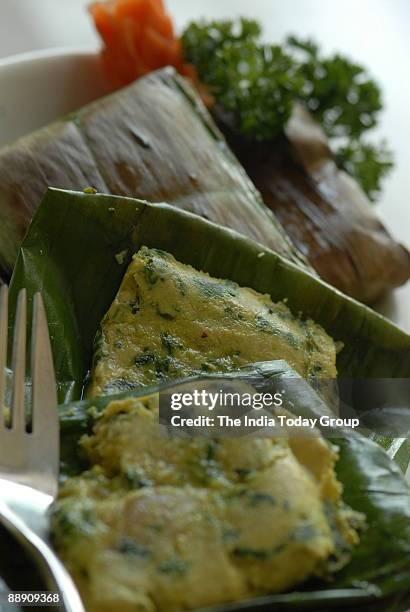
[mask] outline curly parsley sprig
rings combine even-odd
[[[237,22],[230,21],[220,22],[194,22],[185,31],[182,37],[185,58],[194,65],[202,82],[207,86],[219,106],[233,117],[234,127],[243,135],[256,140],[264,140],[274,138],[280,133],[291,115],[295,92],[301,84],[301,78],[294,62],[279,46],[260,44],[261,30],[259,24],[253,20],[241,19]]]
[[[336,158],[339,164],[357,179],[372,201],[380,190],[382,180],[392,167],[392,158],[385,145],[379,147],[361,141],[363,134],[376,125],[382,106],[380,89],[363,67],[338,54],[331,57],[323,57],[317,45],[312,41],[289,37],[283,46],[264,44],[261,40],[261,27],[256,21],[242,18],[236,21],[192,22],[183,33],[182,42],[185,58],[195,66],[200,79],[208,88],[217,103],[230,118],[234,129],[250,140],[270,140],[282,133],[290,117],[295,99],[303,100],[309,109],[319,120],[330,139],[342,140],[343,146],[336,149]]]
[[[299,95],[305,102],[310,111],[317,116],[329,137],[338,137],[359,138],[363,133],[376,125],[379,113],[382,109],[382,105],[380,88],[370,77],[364,68],[339,54],[329,57],[322,57],[316,44],[310,40],[304,41],[293,36],[287,39],[286,47],[296,63],[304,85]]]
[[[339,166],[343,168],[352,176],[357,180],[371,201],[375,201],[380,193],[382,180],[387,176],[394,166],[392,153],[388,147],[385,141],[376,144],[360,140],[351,140],[344,146],[339,148],[336,154],[336,160]]]

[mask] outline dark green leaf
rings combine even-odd
[[[12,310],[19,289],[26,286],[30,300],[37,290],[43,293],[49,319],[58,380],[63,396],[78,397],[86,374],[90,367],[93,340],[101,320],[115,296],[132,255],[143,245],[168,251],[180,261],[191,265],[217,278],[225,278],[263,293],[269,293],[274,301],[286,299],[290,309],[321,324],[334,339],[343,343],[343,349],[338,356],[338,371],[341,376],[365,377],[410,377],[410,337],[380,315],[338,292],[326,284],[269,250],[243,236],[191,214],[163,204],[157,205],[120,197],[48,190],[21,248],[11,285]],[[114,255],[127,250],[127,259],[120,265]]]

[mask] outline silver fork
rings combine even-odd
[[[0,290],[0,523],[15,536],[35,561],[51,592],[60,594],[60,605],[68,612],[83,612],[84,608],[73,581],[51,548],[48,539],[49,509],[57,494],[59,463],[59,428],[56,387],[52,355],[44,306],[40,294],[35,295],[33,305],[30,369],[32,386],[31,399],[31,429],[27,429],[25,392],[26,386],[26,350],[27,304],[26,289],[19,292],[14,330],[12,360],[12,395],[9,418],[5,418],[8,317],[8,289],[3,285]]]

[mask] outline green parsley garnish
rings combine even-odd
[[[319,48],[314,42],[309,40],[303,41],[293,36],[287,39],[286,48],[298,65],[299,74],[303,82],[303,87],[298,93],[298,97],[304,101],[310,111],[315,114],[329,137],[338,137],[359,138],[363,133],[377,124],[377,117],[382,108],[381,95],[379,87],[370,77],[364,68],[339,54],[329,57],[325,57],[320,54]]]
[[[367,142],[360,140],[351,140],[337,151],[336,158],[338,165],[343,168],[352,176],[357,180],[371,201],[375,201],[381,190],[381,183],[384,177],[389,174],[394,165],[393,160],[393,156],[391,152],[384,141],[378,144]]]
[[[185,58],[195,66],[201,80],[209,89],[219,106],[230,115],[235,128],[242,134],[256,140],[264,140],[276,137],[281,131],[291,115],[295,89],[298,88],[294,62],[279,46],[260,44],[261,28],[256,21],[241,18],[237,22],[231,21],[194,22],[189,25],[183,34],[182,41]]]
[[[214,110],[233,131],[252,141],[272,140],[282,133],[291,115],[294,101],[301,100],[320,122],[331,142],[339,165],[356,178],[370,199],[374,200],[380,189],[381,182],[392,166],[392,159],[385,145],[378,147],[361,141],[362,135],[376,125],[382,104],[380,88],[362,66],[339,54],[328,57],[323,56],[315,42],[291,37],[281,46],[262,43],[260,25],[254,20],[242,18],[236,21],[201,21],[191,23],[181,36],[185,59],[195,66],[199,77],[215,100]]]

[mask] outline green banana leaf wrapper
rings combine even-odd
[[[362,512],[366,515],[367,526],[361,535],[360,545],[356,548],[349,564],[330,583],[313,581],[296,591],[208,609],[213,612],[222,612],[230,610],[311,610],[316,611],[333,609],[346,610],[392,611],[407,610],[410,599],[410,490],[399,469],[390,459],[384,450],[374,442],[351,430],[323,428],[322,433],[331,436],[330,441],[340,447],[340,458],[337,464],[338,476],[344,487],[344,500],[355,510]],[[255,364],[234,373],[220,375],[221,380],[239,380],[250,385],[260,392],[283,391],[287,402],[291,402],[295,414],[307,417],[318,417],[331,414],[327,406],[309,385],[284,362],[276,361]],[[119,395],[78,402],[60,407],[61,421],[63,475],[74,474],[83,468],[75,451],[79,438],[90,431],[97,415],[114,398],[145,396],[159,391],[157,387]],[[187,379],[162,385],[159,390],[175,389],[177,385],[189,381],[219,378],[213,375]]]
[[[410,337],[376,313],[342,294],[272,251],[241,235],[186,212],[164,204],[153,204],[126,198],[70,192],[50,189],[43,200],[20,250],[11,285],[11,312],[20,287],[27,287],[30,301],[36,291],[42,291],[48,314],[61,401],[79,397],[91,360],[93,339],[101,319],[114,298],[133,253],[143,245],[167,250],[181,261],[218,277],[227,278],[271,295],[274,300],[286,299],[293,310],[313,318],[345,346],[338,356],[339,373],[344,376],[409,377]],[[345,502],[366,513],[368,526],[349,566],[342,571],[331,585],[309,585],[309,590],[270,597],[221,609],[270,609],[319,610],[355,608],[374,610],[405,610],[410,568],[410,514],[409,491],[399,468],[379,445],[364,437],[341,432],[334,441],[341,447],[339,475],[345,487]],[[61,407],[62,457],[65,474],[79,468],[76,446],[79,436],[88,430],[91,424],[87,408],[92,404],[101,409],[112,397]],[[285,376],[283,363],[255,367],[246,381],[258,387],[258,380],[271,384],[275,376],[283,389]],[[298,412],[309,415],[328,409],[306,383],[306,389],[292,400]]]
[[[35,211],[48,186],[81,191],[90,185],[100,192],[166,202],[236,230],[259,241],[293,261],[309,266],[304,258],[292,244],[274,215],[266,206],[242,167],[233,155],[200,99],[186,80],[180,77],[170,68],[150,74],[128,87],[89,105],[55,123],[18,140],[0,151],[0,277],[7,279],[11,274],[20,243]]]
[[[276,301],[285,299],[292,310],[321,324],[335,340],[344,343],[336,361],[340,378],[410,378],[410,337],[380,315],[340,293],[322,281],[263,246],[241,235],[186,212],[164,204],[153,204],[126,198],[70,192],[50,189],[43,200],[20,250],[11,285],[11,309],[13,313],[19,288],[27,287],[30,301],[37,290],[42,292],[48,315],[61,403],[80,398],[91,363],[94,337],[101,320],[114,298],[133,254],[143,245],[168,251],[181,261],[216,277],[225,278],[269,295]],[[378,439],[405,470],[410,458],[410,447],[405,438],[380,435]]]
[[[384,377],[410,378],[410,336],[378,314],[339,292],[317,278],[258,243],[197,216],[164,204],[152,204],[132,199],[95,194],[87,194],[50,189],[43,200],[21,247],[11,283],[11,311],[15,305],[18,289],[26,287],[31,298],[36,291],[42,291],[47,309],[61,399],[77,399],[91,362],[93,340],[101,320],[114,298],[132,256],[143,245],[168,251],[177,259],[215,277],[229,279],[260,292],[270,294],[274,301],[286,299],[291,310],[317,322],[337,341],[344,343],[337,360],[339,376],[361,378]]]

